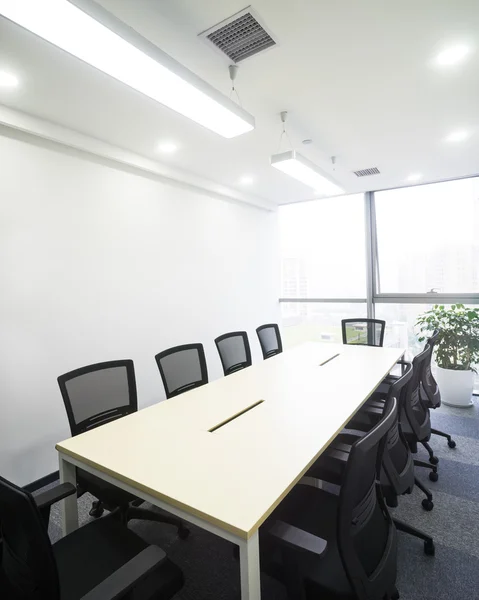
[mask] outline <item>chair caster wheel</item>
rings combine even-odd
[[[431,540],[429,541],[425,541],[424,544],[424,551],[426,555],[431,556],[435,556],[435,546],[433,541]]]
[[[452,448],[456,448],[456,442],[453,440],[449,440],[448,443],[449,448],[454,449]]]
[[[437,465],[439,462],[439,458],[435,456],[433,456],[429,458],[429,462],[434,465]]]
[[[438,473],[436,472],[430,472],[429,475],[429,479],[434,482],[437,482],[438,480]]]
[[[189,537],[190,533],[190,531],[188,528],[184,527],[180,527],[178,530],[178,536],[181,540],[185,540]]]
[[[104,511],[104,509],[102,508],[94,507],[89,511],[89,515],[94,518],[99,518],[103,515]]]
[[[426,498],[422,500],[422,507],[427,511],[432,511],[434,507],[434,505],[433,501]]]

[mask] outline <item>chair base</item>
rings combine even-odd
[[[434,465],[437,465],[439,462],[439,458],[434,455],[434,452],[430,445],[426,442],[424,441],[420,443],[423,445],[423,446],[427,451],[429,455],[429,462]]]
[[[433,538],[429,536],[423,532],[413,527],[408,524],[396,519],[393,519],[395,525],[398,531],[401,531],[407,533],[424,541],[424,550],[425,554],[430,556],[434,556],[435,552],[435,548]]]
[[[430,433],[446,438],[448,443],[448,446],[452,449],[456,447],[456,442],[452,439],[451,435],[436,429],[432,428]]]
[[[415,477],[414,481],[416,486],[426,495],[426,498],[422,500],[422,505],[425,510],[430,511],[433,509],[434,505],[433,500],[433,496],[429,489],[425,487],[423,483],[416,477]]]

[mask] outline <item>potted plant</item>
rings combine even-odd
[[[453,304],[449,309],[443,305],[434,305],[432,309],[419,316],[416,324],[423,334],[430,334],[437,329],[441,332],[435,350],[435,357],[437,365],[437,381],[443,402],[448,405],[463,407],[471,406],[475,368],[474,364],[479,362],[479,308],[467,308],[462,304]],[[424,341],[428,337],[424,335],[418,341]]]

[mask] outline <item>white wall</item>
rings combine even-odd
[[[261,323],[279,319],[277,224],[276,214],[208,196],[103,164],[38,143],[12,137],[0,137],[0,474],[23,485],[58,469],[54,443],[70,435],[56,378],[59,374],[93,362],[131,357],[135,362],[140,408],[165,398],[154,355],[171,345],[201,341],[205,344],[211,380],[222,374],[213,340],[218,334],[237,329],[249,330],[254,360],[261,359],[254,329]]]

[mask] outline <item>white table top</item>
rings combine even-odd
[[[251,367],[58,444],[57,450],[172,505],[183,509],[245,539],[253,534],[365,401],[402,355],[405,349],[314,343],[307,343]],[[208,431],[261,400],[260,404],[213,432]],[[336,355],[334,359],[321,366],[323,362]]]

